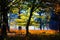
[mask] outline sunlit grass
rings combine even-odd
[[[57,33],[57,31],[53,30],[30,30],[28,31],[32,34],[41,35],[41,34],[48,35]],[[14,32],[16,32],[16,34],[26,34],[26,30],[13,30],[15,31],[11,30],[9,31]]]

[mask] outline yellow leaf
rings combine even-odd
[[[13,8],[12,11],[14,13],[18,13],[19,11],[19,9],[17,8]]]

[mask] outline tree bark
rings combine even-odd
[[[8,17],[7,13],[9,9],[8,6],[8,1],[4,0],[6,1],[2,0],[0,4],[1,4],[1,8],[2,18],[2,25],[1,30],[2,28],[1,37],[2,35],[2,40],[4,40],[5,37],[6,39],[7,33],[6,27],[8,29],[9,28],[8,25]]]
[[[32,7],[30,11],[30,15],[26,26],[26,33],[27,37],[29,33],[29,27],[28,29],[31,19],[31,18],[33,14],[31,13],[34,11],[35,5],[34,6],[35,1],[36,0],[34,0],[32,6],[31,4]]]

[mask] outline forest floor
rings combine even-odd
[[[54,34],[58,33],[58,31],[52,30],[29,30],[29,33],[33,34],[36,35],[34,34],[39,35],[44,33],[46,35]],[[10,30],[10,32],[16,35],[19,34],[26,34],[26,30]],[[10,33],[7,34],[10,35]]]
[[[8,36],[7,40],[60,40],[60,35],[57,31],[51,30],[29,30],[30,34],[28,36],[24,35],[26,34],[26,30],[18,30],[20,31],[16,30],[15,32],[11,31],[12,32],[14,33],[10,33],[12,34],[9,36]],[[7,34],[9,35],[9,33]]]
[[[7,36],[6,39],[3,40],[60,40],[60,33],[54,30],[29,30],[29,34],[30,33],[27,37],[26,34],[26,30],[13,30],[15,31],[11,30],[9,31],[11,32],[7,32]]]

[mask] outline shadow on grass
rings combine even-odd
[[[60,40],[60,34],[58,33],[56,34],[52,35],[54,34],[48,35],[41,35],[43,34],[38,35],[34,35],[30,34],[29,36],[20,35],[12,37],[7,37],[7,40]]]

